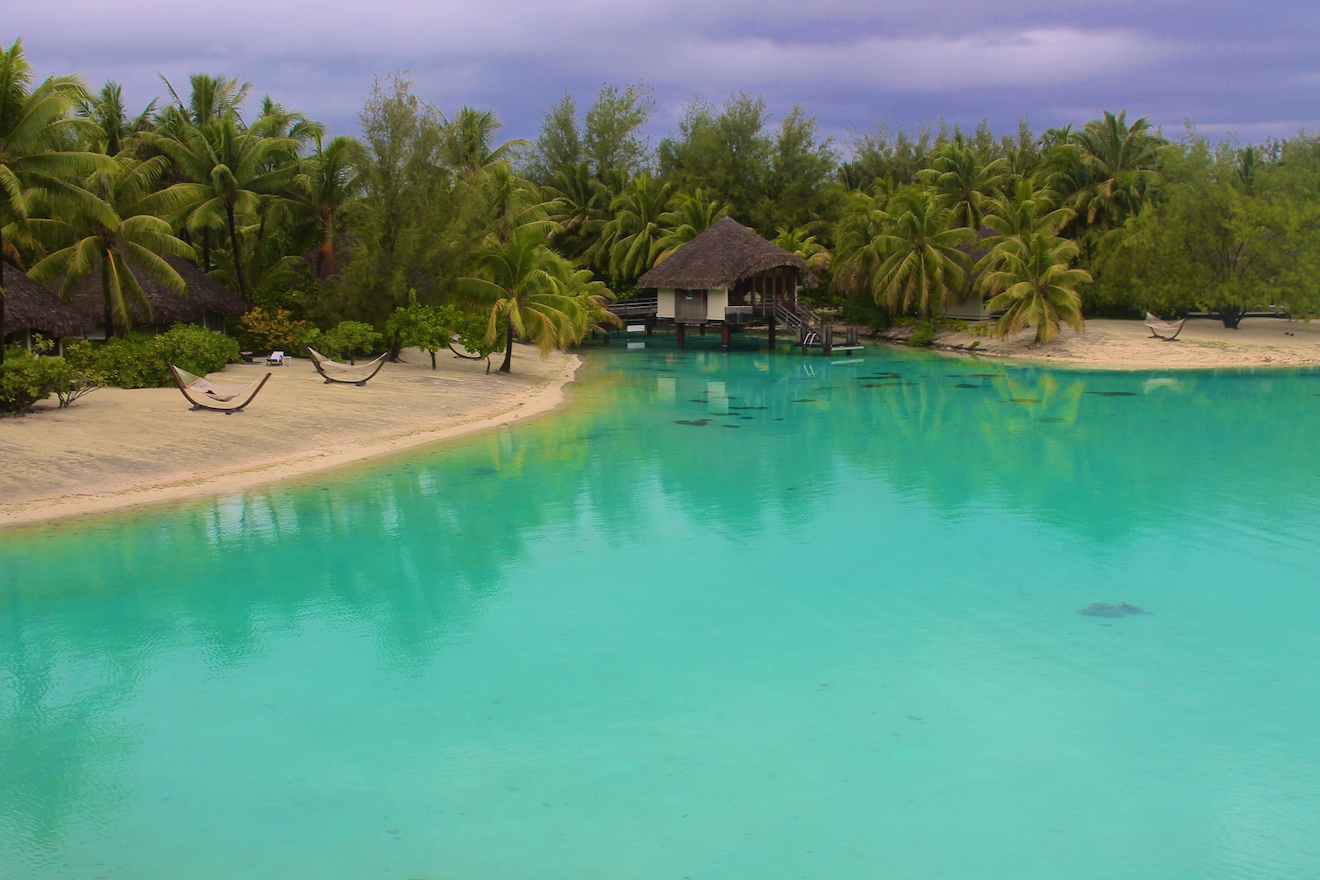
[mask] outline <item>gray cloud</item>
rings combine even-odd
[[[1057,0],[945,0],[941,3],[832,0],[804,3],[678,0],[662,5],[573,0],[550,4],[503,0],[480,4],[233,1],[222,8],[129,0],[111,6],[78,0],[54,0],[7,13],[4,28],[23,35],[31,59],[42,73],[79,71],[94,83],[110,78],[122,81],[130,98],[141,105],[162,91],[157,72],[178,83],[197,70],[243,76],[280,100],[329,122],[337,130],[351,130],[374,75],[410,69],[420,95],[446,109],[466,102],[495,109],[507,123],[509,136],[533,136],[543,109],[568,88],[588,102],[602,83],[647,80],[658,89],[658,133],[671,127],[683,102],[698,92],[717,100],[737,88],[764,94],[774,113],[800,102],[834,133],[881,118],[901,127],[943,118],[970,124],[985,115],[1000,129],[1027,115],[1037,127],[1090,118],[1102,109],[1127,107],[1168,127],[1191,115],[1210,134],[1232,129],[1252,138],[1293,133],[1298,126],[1315,127],[1320,65],[1313,47],[1320,34],[1320,11],[1298,3],[1257,2],[1248,13],[1229,0],[1168,0],[1164,2]]]

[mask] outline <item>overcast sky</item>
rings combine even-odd
[[[545,108],[569,89],[588,105],[603,83],[648,82],[657,90],[656,137],[672,130],[685,102],[698,93],[718,103],[736,89],[763,94],[776,119],[800,102],[829,133],[872,128],[877,119],[902,128],[943,118],[969,126],[986,116],[997,131],[1008,131],[1025,115],[1035,129],[1093,118],[1103,109],[1128,109],[1131,117],[1146,115],[1176,136],[1185,116],[1216,138],[1232,130],[1248,141],[1320,127],[1320,8],[1316,0],[927,0],[807,0],[672,0],[657,2],[491,0],[481,3],[339,0],[234,0],[220,5],[157,0],[30,0],[8,4],[0,28],[6,46],[19,35],[38,74],[79,72],[94,86],[109,78],[123,82],[133,112],[163,91],[157,73],[184,87],[191,71],[240,76],[279,101],[329,123],[335,132],[354,132],[357,112],[375,76],[410,70],[420,96],[447,111],[466,103],[497,111],[508,137],[534,137]]]

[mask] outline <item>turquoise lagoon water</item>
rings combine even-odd
[[[0,534],[0,876],[11,878],[1226,878],[1320,877],[1320,373],[1116,374],[1053,371],[871,349],[857,366],[762,352],[675,351],[653,348],[594,352],[568,409],[538,422],[319,480],[179,508]],[[1077,614],[1091,603],[1129,603],[1151,613],[1113,618]]]

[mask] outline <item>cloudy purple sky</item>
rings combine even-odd
[[[543,109],[569,89],[587,104],[603,83],[646,81],[657,88],[656,136],[671,130],[684,102],[699,93],[718,102],[737,88],[763,94],[776,118],[800,101],[831,133],[872,127],[877,118],[904,127],[943,118],[969,126],[986,116],[997,130],[1008,130],[1026,115],[1035,129],[1095,117],[1102,108],[1126,108],[1176,132],[1186,116],[1213,137],[1232,131],[1249,141],[1320,125],[1320,3],[1228,0],[807,0],[675,0],[647,2],[492,0],[482,3],[429,3],[416,0],[236,0],[220,5],[140,0],[47,0],[12,4],[0,22],[5,45],[20,34],[39,73],[79,72],[95,85],[108,78],[121,81],[134,108],[161,93],[158,71],[178,84],[194,71],[241,76],[281,101],[328,122],[338,132],[355,130],[356,113],[375,75],[409,69],[422,97],[447,110],[466,103],[497,110],[509,136],[534,137]]]

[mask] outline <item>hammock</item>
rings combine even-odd
[[[1176,323],[1171,323],[1164,321],[1151,313],[1147,312],[1144,324],[1150,329],[1153,337],[1160,338],[1166,341],[1174,341],[1187,321],[1186,317]]]
[[[268,372],[262,379],[240,386],[221,386],[167,363],[174,382],[186,399],[193,404],[192,410],[204,409],[223,412],[227,414],[240,411],[250,404],[272,374]],[[240,399],[243,401],[237,405],[225,406]]]
[[[377,358],[361,365],[344,364],[333,361],[308,346],[307,349],[314,367],[327,383],[342,383],[363,386],[381,370],[388,355],[383,354]]]

